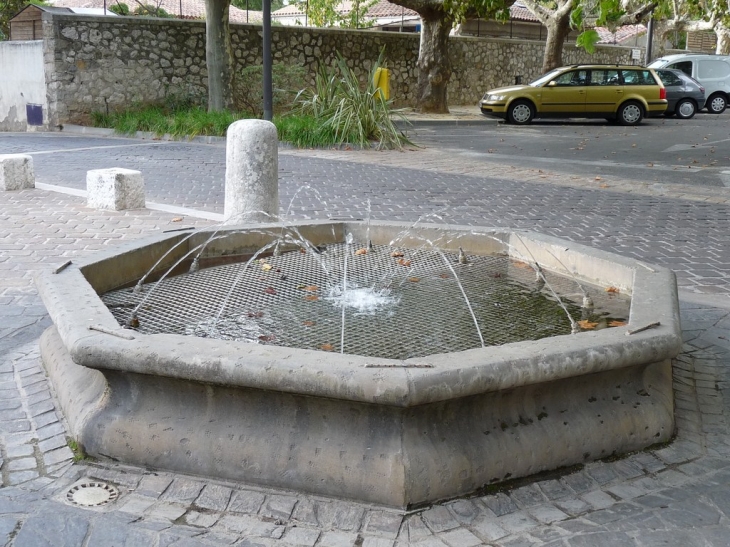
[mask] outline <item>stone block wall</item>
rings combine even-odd
[[[124,17],[99,17],[45,13],[44,17],[45,67],[51,124],[86,123],[92,111],[111,111],[127,107],[135,102],[160,103],[168,96],[193,96],[205,103],[208,78],[205,63],[205,24],[201,21]],[[296,64],[307,68],[308,79],[302,86],[311,83],[319,63],[333,64],[337,53],[342,54],[363,80],[384,46],[387,67],[391,70],[391,96],[400,107],[413,104],[418,72],[417,63],[420,36],[416,34],[275,26],[271,29],[274,63]],[[453,74],[448,91],[450,104],[476,104],[486,89],[514,83],[515,75],[521,75],[526,83],[540,74],[544,43],[534,41],[465,37],[452,37],[450,46]],[[262,62],[262,29],[260,25],[231,25],[236,70]],[[593,56],[566,43],[564,54],[566,65],[581,62],[630,62],[630,48],[604,46]]]

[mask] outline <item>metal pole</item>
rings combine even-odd
[[[249,0],[246,0],[246,22],[249,23]]]
[[[271,121],[273,117],[272,71],[271,38],[271,0],[263,0],[263,114],[264,120]]]
[[[652,14],[647,24],[647,40],[645,54],[645,65],[647,65],[651,62],[652,58],[652,52],[653,30],[654,28],[653,11]]]

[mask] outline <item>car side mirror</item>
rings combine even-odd
[[[557,85],[556,81],[552,80],[554,81],[550,81],[546,86],[547,87],[553,87],[557,86]]]

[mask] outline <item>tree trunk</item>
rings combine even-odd
[[[565,13],[567,14],[550,18],[546,23],[547,33],[543,60],[542,73],[546,73],[558,67],[563,66],[562,54],[565,41],[570,31],[570,12]]]
[[[448,113],[447,96],[447,85],[452,73],[448,49],[449,34],[452,28],[452,19],[443,11],[439,9],[430,9],[419,12],[422,23],[419,56],[417,64],[419,71],[418,78],[416,107],[417,111],[427,113]]]
[[[229,25],[229,12],[230,0],[206,0],[206,58],[208,78],[208,112],[214,111],[231,110],[233,106],[232,93],[232,48]]]
[[[716,55],[730,55],[730,28],[720,25],[716,26],[715,31],[717,38]]]

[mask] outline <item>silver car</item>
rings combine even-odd
[[[656,69],[676,69],[680,70],[700,83],[706,89],[706,98],[705,107],[709,113],[721,114],[726,108],[730,99],[730,56],[702,54],[676,54],[661,57],[652,62],[649,67]]]
[[[705,104],[705,88],[692,78],[680,70],[670,69],[655,69],[663,83],[666,90],[666,96],[668,103],[667,109],[665,113],[666,116],[676,115],[676,117],[683,119],[689,119],[693,117],[697,111],[702,109]]]

